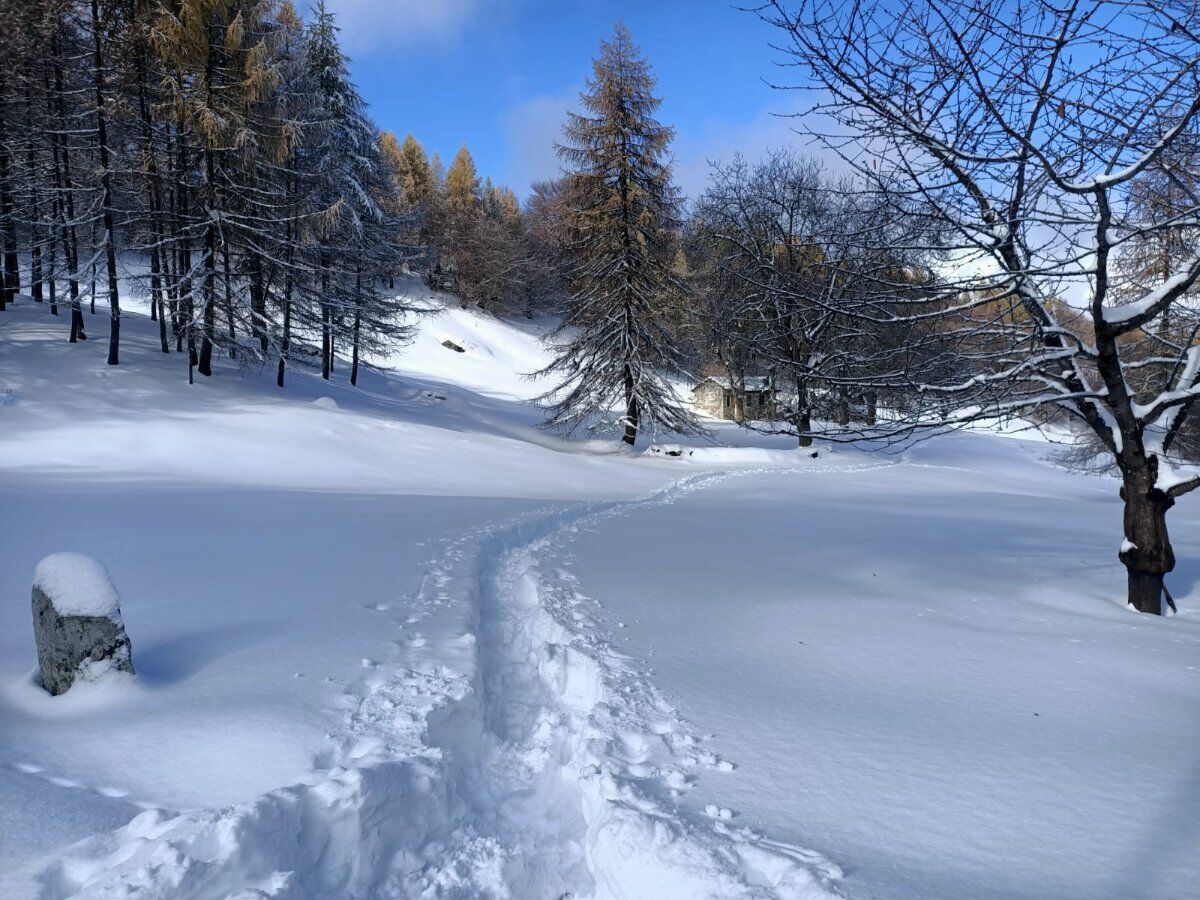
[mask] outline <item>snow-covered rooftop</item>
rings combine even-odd
[[[742,381],[740,389],[747,391],[765,391],[770,389],[770,379],[765,376],[746,376]],[[726,390],[733,390],[738,389],[729,377],[721,376],[709,376],[702,379],[692,390],[697,389],[705,383],[712,382],[717,384]]]

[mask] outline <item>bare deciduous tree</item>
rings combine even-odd
[[[1152,283],[1134,289],[1119,263],[1122,250],[1168,229],[1200,225],[1200,193],[1172,152],[1195,132],[1200,106],[1200,9],[1193,0],[1031,0],[1020,5],[1000,0],[903,0],[895,3],[773,0],[757,10],[783,37],[782,52],[810,77],[796,88],[813,92],[806,124],[865,178],[881,188],[901,185],[901,199],[925,213],[943,236],[937,248],[957,264],[943,266],[939,283],[917,297],[896,297],[874,310],[878,320],[937,320],[929,335],[970,362],[974,371],[964,379],[941,369],[893,373],[894,380],[913,384],[925,400],[919,413],[893,423],[896,429],[1049,409],[1067,414],[1105,447],[1121,474],[1125,537],[1118,556],[1128,571],[1128,602],[1142,612],[1160,613],[1166,575],[1176,565],[1165,516],[1178,497],[1200,486],[1200,473],[1179,470],[1171,450],[1200,392],[1200,320],[1185,298],[1200,274],[1200,254],[1170,258]],[[1154,170],[1174,186],[1175,208],[1168,218],[1147,216],[1133,200],[1139,181]],[[1153,388],[1136,376],[1149,361],[1167,375]],[[1152,334],[1152,325],[1171,313],[1171,331]]]

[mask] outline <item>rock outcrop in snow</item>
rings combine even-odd
[[[76,553],[56,553],[44,558],[36,568],[32,594],[32,607],[35,637],[42,683],[52,695],[64,694],[77,680],[94,681],[111,672],[133,673],[130,644],[121,619],[118,594],[103,566],[92,558]]]

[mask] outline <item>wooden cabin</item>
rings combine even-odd
[[[774,417],[775,399],[773,386],[768,378],[760,376],[745,377],[740,385],[736,385],[726,376],[709,376],[700,381],[692,390],[692,404],[697,411],[717,418],[734,421],[770,419]]]

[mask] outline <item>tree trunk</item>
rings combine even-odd
[[[139,42],[136,59],[138,106],[142,135],[151,239],[150,265],[151,271],[152,318],[158,320],[161,353],[170,353],[166,321],[167,317],[164,283],[167,278],[165,254],[163,253],[164,235],[162,216],[162,199],[156,152],[154,146],[153,126],[147,93],[148,69],[145,53]]]
[[[223,274],[224,286],[224,301],[228,332],[230,341],[229,354],[230,358],[236,358],[237,337],[236,333],[234,307],[232,292],[231,269],[228,242],[223,235],[222,240]]]
[[[116,241],[107,132],[107,118],[105,114],[104,84],[102,62],[99,11],[99,0],[91,0],[91,11],[94,49],[94,78],[98,149],[101,174],[102,208],[110,313],[110,335],[107,364],[114,366],[119,364],[120,308],[119,300],[115,243]]]
[[[10,173],[10,161],[7,127],[7,111],[2,107],[6,100],[6,89],[4,73],[0,71],[0,242],[3,252],[3,282],[0,286],[0,311],[4,310],[6,304],[12,302],[19,289],[20,279],[13,208],[14,203]]]
[[[322,376],[323,380],[329,380],[332,368],[331,363],[331,321],[329,304],[321,303],[322,327]]]
[[[57,117],[52,137],[56,186],[61,190],[61,202],[57,203],[65,262],[67,267],[71,316],[69,340],[72,344],[86,338],[81,307],[78,277],[78,242],[75,219],[74,191],[71,174],[69,145],[66,138],[59,129],[65,129],[67,120],[64,96],[65,91],[62,69],[59,63],[59,43],[56,35],[51,41],[51,55],[56,61],[53,67],[54,79],[54,104]],[[47,95],[50,96],[48,73],[44,73]]]
[[[359,366],[360,315],[360,311],[356,309],[353,327],[353,336],[352,359],[350,382],[352,386],[357,386],[357,381]]]
[[[54,214],[53,210],[54,204],[52,204],[51,220],[48,227],[49,239],[45,261],[45,272],[50,310],[51,315],[57,316],[59,312],[58,308],[56,279],[57,275],[57,241],[53,219]]]
[[[640,419],[640,412],[634,390],[635,386],[631,368],[626,364],[624,371],[624,383],[626,406],[625,424],[622,441],[631,446],[635,445]]]
[[[1140,612],[1161,615],[1164,576],[1175,568],[1175,558],[1166,523],[1166,514],[1175,501],[1153,485],[1156,475],[1153,466],[1148,466],[1145,473],[1135,472],[1125,476],[1121,494],[1124,504],[1124,527],[1125,543],[1118,556],[1128,573],[1128,603]]]
[[[215,207],[215,165],[214,154],[211,149],[206,149],[205,155],[207,190],[207,221],[204,240],[204,284],[203,289],[204,303],[202,327],[202,338],[198,364],[197,368],[201,375],[211,376],[212,371],[213,338],[215,326],[216,304],[216,263],[217,241],[216,224],[212,218]]]
[[[206,223],[204,241],[204,270],[202,339],[198,367],[199,373],[209,378],[212,373],[212,360],[216,306],[216,282],[217,222],[213,219],[217,211],[215,150],[210,139],[206,139],[204,151],[205,175],[204,215]],[[214,77],[215,53],[210,24],[205,24],[208,35],[208,49],[205,66],[204,81],[206,93],[205,107],[210,110],[215,109],[213,82]]]
[[[813,442],[811,435],[811,416],[809,405],[806,381],[798,378],[796,383],[798,412],[796,419],[796,425],[798,433],[798,446],[802,448],[810,447]]]
[[[30,258],[30,292],[34,302],[44,303],[42,249],[41,213],[43,202],[41,198],[35,141],[33,136],[34,120],[32,95],[33,75],[31,66],[26,73],[26,85],[25,100],[27,137],[26,154],[29,182]]]
[[[356,263],[355,304],[355,309],[352,330],[352,357],[350,382],[352,386],[357,386],[357,378],[359,366],[359,350],[362,302],[362,277]]]
[[[249,268],[249,289],[251,309],[251,323],[252,331],[258,342],[263,361],[267,361],[269,348],[266,317],[266,288],[264,282],[262,258],[255,252],[251,251],[248,258]]]
[[[844,428],[849,426],[850,422],[850,405],[848,401],[845,397],[839,397],[836,406],[837,425]]]
[[[875,426],[877,422],[877,407],[878,399],[876,394],[871,393],[866,396],[866,415],[865,424],[868,426]]]
[[[290,347],[291,313],[291,299],[292,291],[290,270],[285,276],[283,323],[277,374],[277,387],[284,388],[286,360]]]

